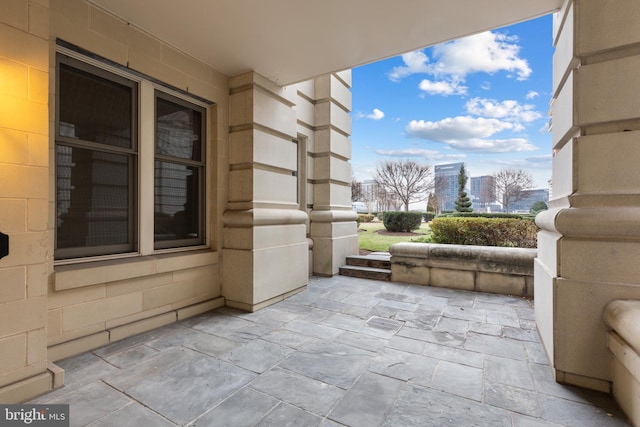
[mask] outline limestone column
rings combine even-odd
[[[61,385],[61,377],[54,378],[47,368],[47,286],[52,267],[51,223],[49,219],[49,185],[53,173],[49,166],[49,71],[50,65],[48,1],[40,2],[17,2],[0,14],[0,76],[0,231],[9,236],[9,254],[0,260],[0,403],[19,403]]]
[[[358,241],[356,220],[357,216],[351,207],[351,168],[348,162],[351,157],[351,143],[349,139],[351,132],[351,119],[349,115],[351,108],[351,71],[346,71],[315,78],[315,100],[314,113],[315,125],[314,138],[315,136],[313,179],[314,184],[313,209],[310,214],[310,236],[313,241],[313,274],[329,276],[337,274],[340,266],[344,265],[346,256],[358,253]]]
[[[306,286],[308,279],[308,244],[306,236],[307,213],[299,209],[297,201],[297,147],[293,141],[296,136],[295,90],[279,87],[253,71],[230,79],[229,121],[229,173],[228,204],[223,216],[222,289],[228,305],[249,311],[253,311],[280,300]]]
[[[568,0],[554,18],[553,101],[551,109],[553,121],[553,193],[549,210],[538,216],[537,221],[542,230],[539,234],[538,255],[535,266],[535,300],[537,325],[558,381],[609,392],[610,371],[602,312],[607,302],[619,298],[640,299],[640,95],[640,3],[632,0]]]

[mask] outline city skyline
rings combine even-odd
[[[534,177],[534,188],[547,188],[551,173],[551,138],[547,113],[551,96],[551,15],[423,49],[353,69],[353,88],[352,168],[354,177],[360,181],[374,178],[377,164],[387,160],[409,158],[432,165],[466,162],[470,176],[492,175],[505,168],[518,168],[528,172]]]
[[[502,212],[504,207],[495,187],[493,175],[485,175],[475,176],[469,173],[468,166],[465,162],[441,164],[433,166],[432,184],[433,188],[429,193],[435,195],[439,205],[439,209],[443,211],[454,211],[458,192],[458,178],[460,167],[464,165],[468,180],[465,189],[472,202],[472,209],[476,212]],[[378,185],[375,179],[371,178],[360,181],[362,197],[352,205],[358,210],[366,206],[364,211],[397,210],[398,206],[389,206],[387,201],[380,201],[379,193],[376,189]],[[521,190],[522,196],[512,202],[511,212],[528,212],[532,204],[537,201],[542,201],[548,204],[551,191],[550,185],[546,188],[528,188]],[[423,200],[414,200],[409,206],[409,210],[426,210],[429,198]]]

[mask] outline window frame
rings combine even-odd
[[[195,103],[168,93],[156,87],[154,93],[154,195],[154,222],[155,220],[155,177],[156,161],[180,165],[199,169],[197,178],[198,186],[198,197],[196,210],[198,215],[197,228],[198,228],[197,237],[156,241],[155,236],[155,223],[153,241],[154,250],[174,249],[192,246],[200,246],[204,244],[206,236],[206,187],[207,165],[206,159],[207,123],[207,109]],[[189,159],[158,153],[157,149],[158,141],[158,116],[157,111],[159,99],[190,109],[199,113],[201,118],[200,123],[200,160]]]
[[[88,63],[58,52],[56,56],[56,80],[54,149],[55,189],[54,199],[55,211],[54,242],[54,261],[63,261],[100,256],[122,255],[137,252],[139,239],[138,226],[139,209],[138,202],[139,161],[139,116],[138,112],[139,100],[139,85],[137,81],[125,77]],[[58,220],[58,150],[59,146],[75,148],[90,151],[126,156],[128,160],[128,225],[127,229],[128,243],[94,246],[81,246],[65,248],[58,248],[58,237],[59,233]],[[60,104],[61,100],[60,79],[63,67],[71,68],[84,73],[127,87],[131,88],[131,147],[127,148],[104,144],[63,135],[60,132]]]
[[[56,42],[55,108],[54,135],[52,139],[54,154],[52,162],[55,175],[58,171],[55,156],[58,140],[65,140],[64,145],[77,142],[75,138],[58,137],[60,130],[60,119],[59,61],[73,63],[82,71],[119,82],[123,79],[136,87],[132,93],[135,98],[132,102],[132,138],[135,138],[135,154],[130,166],[134,168],[128,174],[135,180],[129,182],[131,204],[134,214],[130,216],[129,226],[134,230],[131,235],[132,245],[128,245],[127,250],[109,251],[87,251],[88,247],[75,248],[61,252],[56,249],[58,228],[57,218],[58,188],[57,174],[52,196],[54,203],[54,266],[70,265],[105,260],[115,260],[160,254],[189,252],[210,248],[209,244],[210,234],[208,207],[210,203],[209,184],[211,177],[211,160],[208,156],[208,148],[210,128],[210,114],[216,103],[114,62],[59,39]],[[156,246],[154,234],[154,203],[156,112],[156,96],[158,92],[170,98],[172,102],[183,104],[200,112],[202,129],[201,160],[196,162],[199,169],[198,216],[198,239],[187,239],[176,244]]]

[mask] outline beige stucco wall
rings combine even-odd
[[[335,274],[346,256],[357,252],[356,222],[350,206],[350,71],[341,72],[282,88],[253,72],[228,77],[83,0],[56,0],[50,4],[45,0],[19,0],[10,7],[0,6],[0,39],[13,41],[0,45],[0,183],[0,230],[11,236],[10,255],[0,262],[0,402],[22,401],[62,384],[62,371],[51,362],[227,304],[246,310],[255,310],[300,291],[307,283],[309,274]],[[195,250],[154,252],[149,242],[141,243],[138,255],[57,262],[53,260],[55,212],[55,103],[57,39],[182,91],[214,103],[208,108],[206,245]],[[139,234],[151,233],[152,211],[140,218]],[[142,122],[141,157],[150,153],[144,131],[153,125]],[[141,82],[141,103],[149,102],[150,82]],[[141,191],[141,204],[152,202],[154,195]],[[149,178],[141,177],[139,186],[147,188]]]
[[[640,299],[640,177],[638,173],[640,122],[640,102],[636,94],[640,91],[640,57],[636,48],[640,38],[640,3],[629,1],[620,2],[567,1],[554,20],[555,32],[553,126],[554,161],[553,168],[553,196],[549,210],[536,219],[541,228],[535,274],[536,319],[541,336],[559,381],[605,391],[610,389],[610,357],[606,347],[606,328],[602,319],[603,310],[607,303],[616,298]]]
[[[306,287],[309,273],[335,275],[339,266],[344,264],[346,256],[357,252],[357,241],[355,215],[351,210],[349,186],[351,177],[350,159],[350,71],[325,76],[286,87],[279,87],[258,74],[251,72],[232,78],[230,82],[229,201],[223,217],[224,228],[222,282],[227,305],[252,311],[282,299]]]
[[[48,100],[49,84],[48,13],[48,1],[21,1],[3,4],[0,8],[0,39],[6,41],[0,44],[0,230],[10,237],[9,255],[0,260],[0,402],[17,402],[29,396],[49,390],[52,386],[52,378],[47,372],[46,330],[47,274],[51,267],[49,252],[50,233],[47,221],[48,193],[47,181],[48,171],[48,135],[49,131]]]
[[[229,196],[227,207],[223,217],[224,226],[222,284],[227,304],[250,312],[272,303],[306,286],[308,275],[308,245],[306,239],[306,212],[300,211],[297,201],[297,178],[293,175],[297,168],[297,150],[293,141],[296,136],[296,113],[294,107],[297,95],[296,89],[279,87],[258,74],[250,72],[231,79],[229,113],[230,120]]]
[[[50,121],[52,126],[55,119],[55,46],[58,39],[141,73],[162,83],[216,103],[208,108],[207,175],[207,248],[194,251],[142,255],[135,257],[55,266],[50,270],[47,309],[47,342],[50,360],[56,360],[223,305],[220,277],[221,218],[227,192],[228,78],[209,67],[82,0],[59,0],[52,3],[51,8],[48,53],[50,57]],[[50,203],[49,228],[54,222],[54,142],[52,136],[49,140],[50,151],[48,196]],[[153,218],[140,218],[141,229],[153,222]],[[53,241],[48,244],[49,266],[53,253]],[[140,146],[153,143],[141,140]]]

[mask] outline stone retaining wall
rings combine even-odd
[[[473,291],[533,297],[533,268],[537,250],[533,249],[419,243],[400,243],[390,246],[392,281]]]
[[[607,345],[611,354],[611,361],[612,391],[616,400],[634,425],[640,425],[640,300],[614,300],[605,307],[604,314],[604,320],[609,330],[607,334]]]

